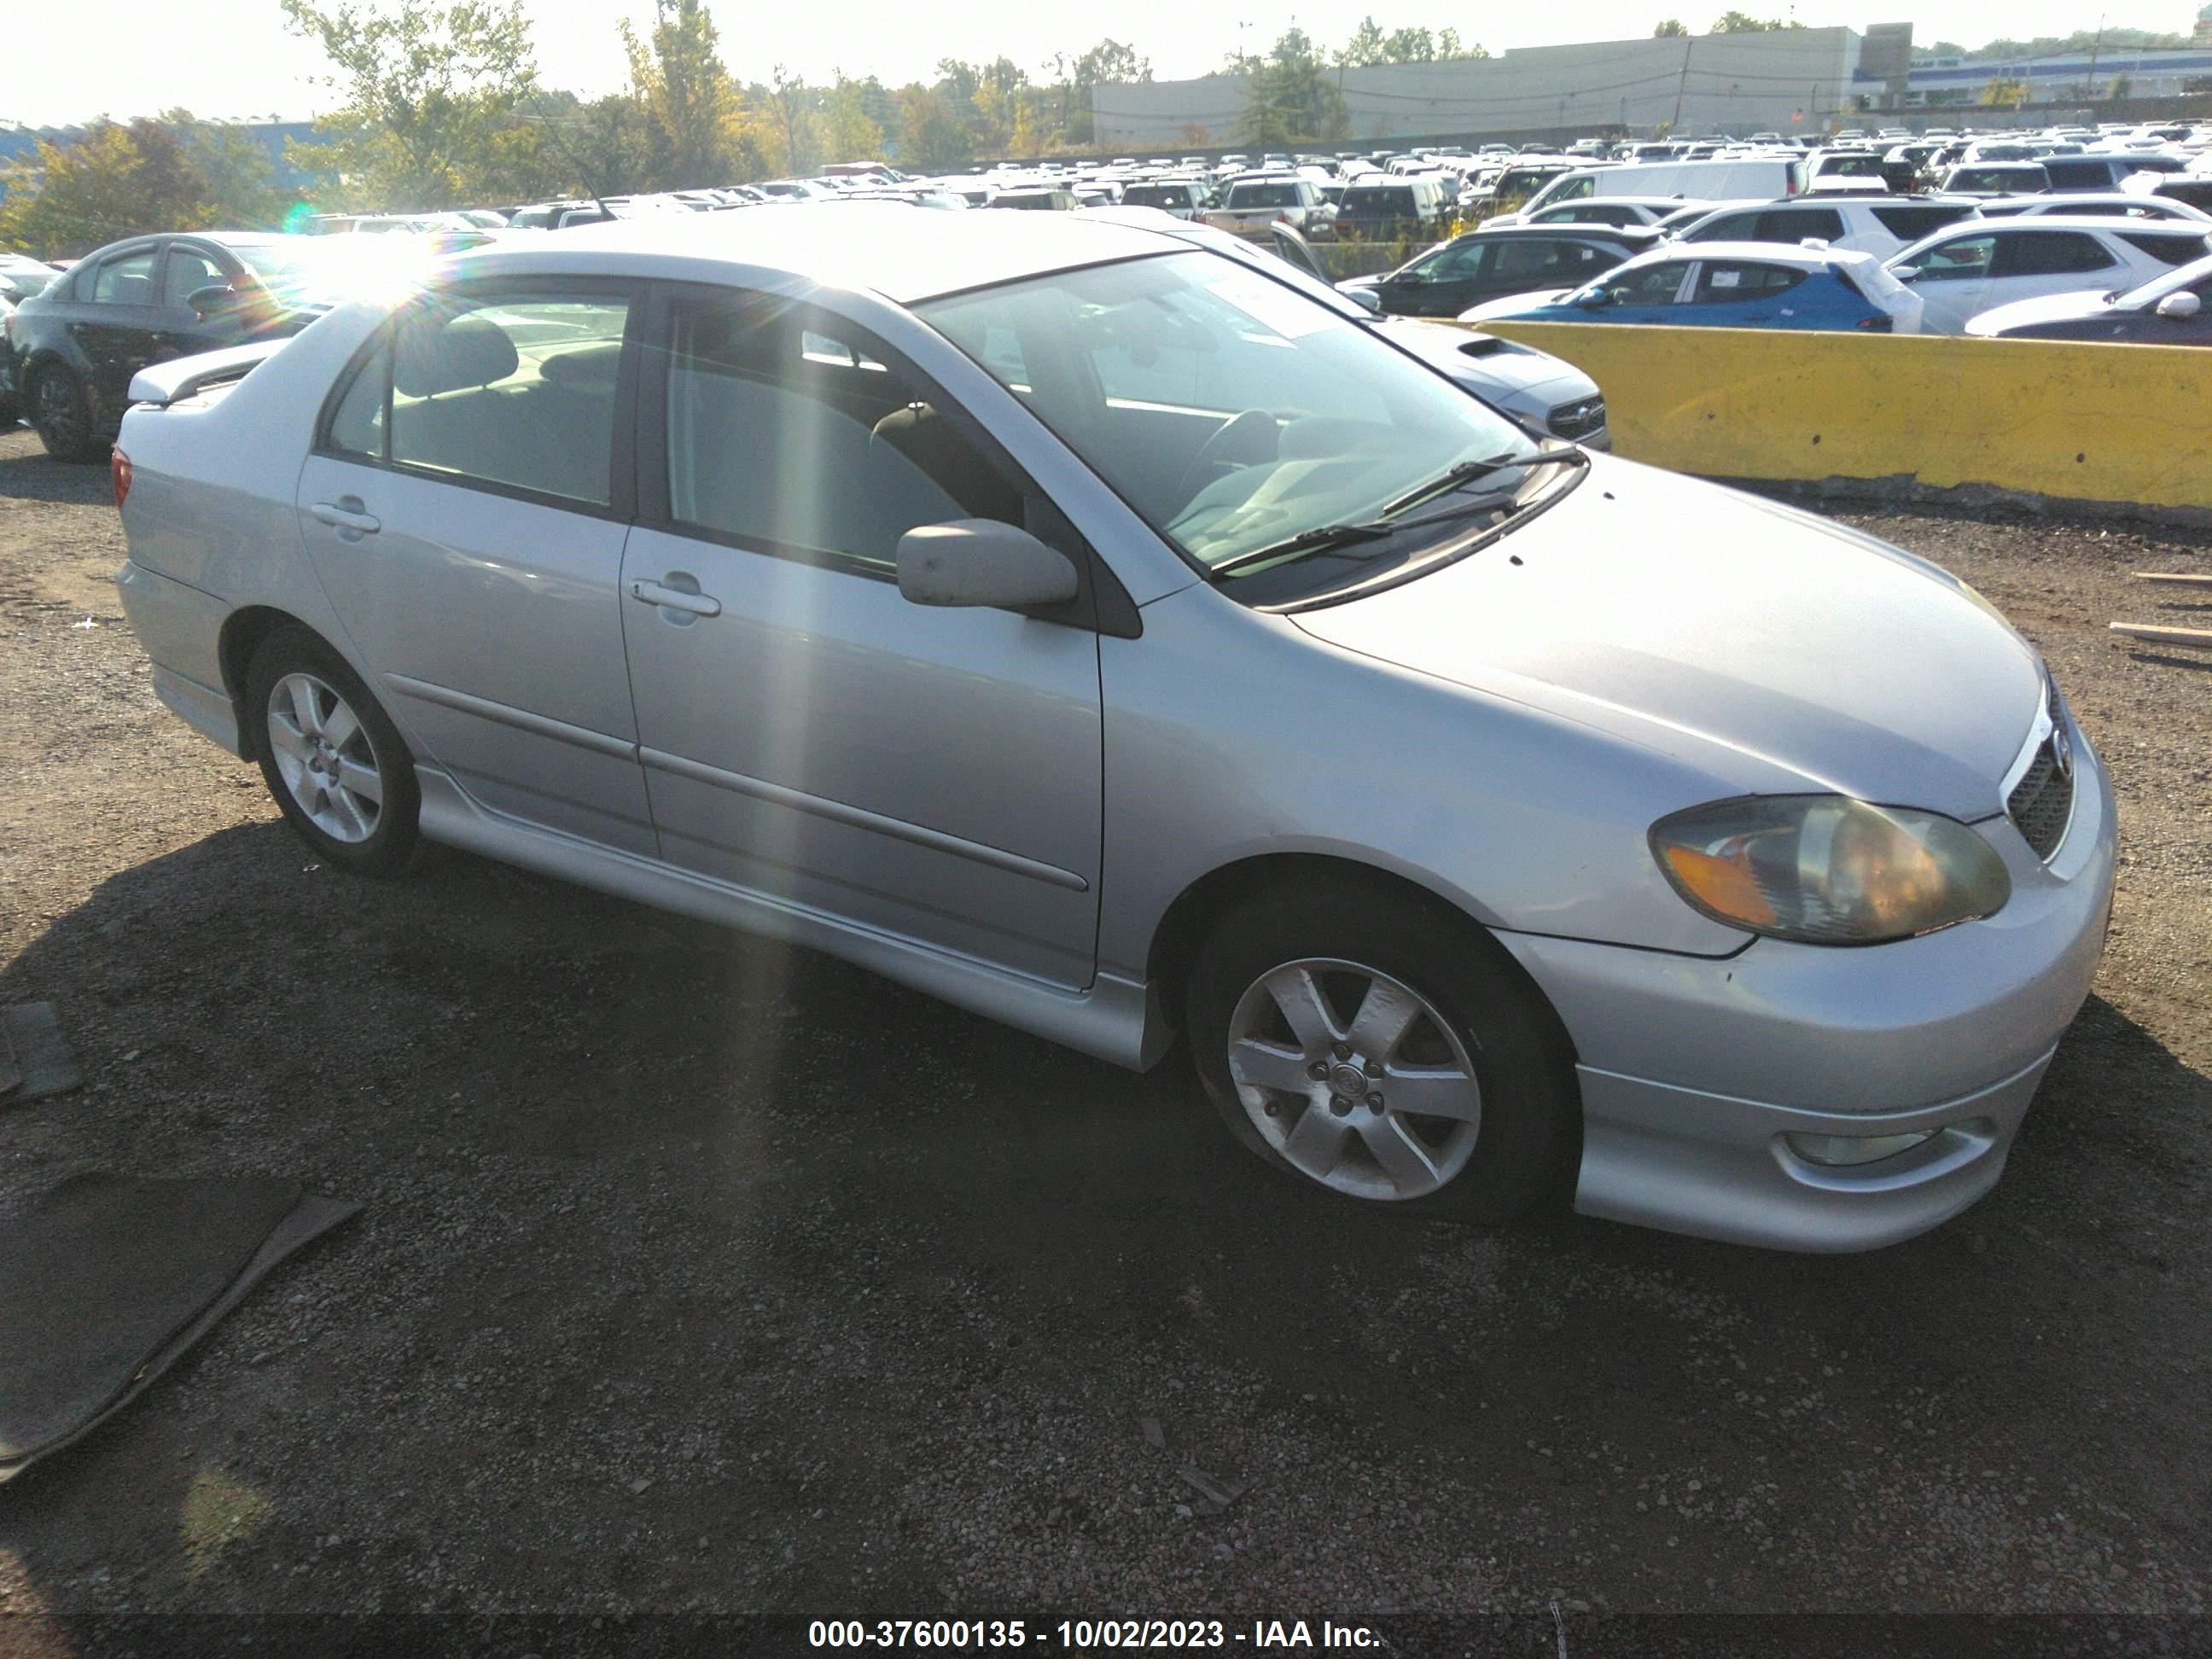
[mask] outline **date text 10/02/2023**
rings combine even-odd
[[[1364,1626],[1302,1620],[1256,1620],[1242,1627],[1220,1620],[1158,1620],[1109,1618],[1067,1620],[1035,1624],[1024,1620],[840,1620],[809,1621],[808,1643],[813,1648],[1020,1649],[1059,1647],[1078,1650],[1244,1647],[1259,1650],[1362,1649],[1382,1645],[1382,1638]]]

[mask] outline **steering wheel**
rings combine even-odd
[[[1175,499],[1187,505],[1207,483],[1214,482],[1209,475],[1274,459],[1278,453],[1279,430],[1274,416],[1263,410],[1247,410],[1229,420],[1209,436],[1192,459],[1180,479]]]

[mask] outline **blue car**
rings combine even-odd
[[[1578,289],[1527,294],[1490,301],[1460,313],[1462,322],[1481,323],[1507,319],[1537,321],[1654,323],[1678,325],[1917,332],[1923,302],[1869,255],[1823,247],[1753,243],[1701,243],[1654,250],[1632,258]]]

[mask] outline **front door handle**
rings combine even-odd
[[[358,498],[348,496],[337,502],[316,502],[310,509],[312,515],[321,524],[356,536],[377,533],[380,529],[380,520],[365,511],[364,505]]]
[[[719,599],[696,592],[696,580],[672,573],[670,580],[692,582],[690,590],[644,580],[633,580],[629,589],[631,597],[644,603],[703,617],[714,617],[721,615],[722,606]]]

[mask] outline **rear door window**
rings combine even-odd
[[[1708,261],[1703,264],[1691,302],[1699,304],[1736,303],[1769,298],[1795,288],[1804,281],[1808,272],[1801,269],[1745,261]]]
[[[2112,254],[2092,237],[2078,232],[2029,230],[2000,237],[1990,271],[1996,277],[2084,273],[2106,269],[2118,263]]]
[[[2124,241],[2168,265],[2179,266],[2205,257],[2212,249],[2203,236],[2166,236],[2123,232],[2121,235]]]
[[[1756,240],[1792,244],[1808,239],[1834,240],[1846,234],[1842,214],[1833,209],[1789,209],[1766,211],[1757,216]]]
[[[155,302],[155,274],[157,250],[149,248],[118,255],[103,262],[96,270],[87,298],[94,304],[149,306]]]
[[[321,447],[461,482],[602,507],[611,505],[617,383],[630,308],[626,294],[563,290],[560,293],[477,290],[431,294],[400,310],[331,416]]]
[[[2053,186],[2060,189],[2094,190],[2106,187],[2112,181],[2111,169],[2102,162],[2075,162],[2052,161],[2045,162],[2045,170]]]

